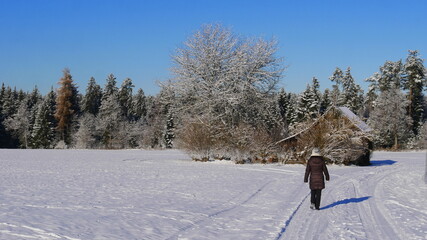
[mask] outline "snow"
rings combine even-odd
[[[365,132],[370,132],[373,130],[364,122],[348,108],[346,107],[338,107],[339,110],[353,123],[362,131]]]
[[[331,178],[322,194],[321,211],[310,210],[308,185],[303,183],[304,165],[265,164],[237,165],[224,161],[202,163],[190,161],[189,156],[177,150],[157,151],[131,150],[114,151],[92,150],[0,150],[0,239],[159,239],[341,239],[427,239],[427,186],[423,180],[425,172],[426,152],[407,152],[403,153],[375,152],[372,159],[373,165],[368,167],[345,166],[329,166]]]

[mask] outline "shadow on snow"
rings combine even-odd
[[[341,200],[338,201],[328,205],[321,208],[319,209],[322,210],[323,210],[331,208],[336,206],[339,205],[347,204],[352,203],[357,203],[362,202],[372,197],[370,196],[365,196],[367,197],[356,198],[352,198]]]
[[[373,160],[375,161],[370,161],[371,165],[369,166],[379,166],[392,165],[396,163],[398,161],[390,160]]]

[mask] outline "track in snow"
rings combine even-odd
[[[402,171],[403,166],[392,166],[396,161],[385,160],[384,165],[375,167],[365,167],[364,171],[358,171],[341,176],[335,176],[322,193],[321,211],[317,211],[309,209],[310,201],[306,198],[302,199],[301,204],[297,207],[295,211],[285,223],[276,239],[293,239],[297,240],[324,239],[392,239],[394,240],[419,239],[420,234],[426,233],[427,238],[427,228],[421,229],[417,228],[413,234],[408,233],[407,225],[404,228],[402,222],[396,221],[395,217],[391,215],[389,209],[384,205],[388,196],[384,193],[387,189],[384,183],[393,181],[394,174]],[[426,222],[426,218],[420,220]],[[332,168],[329,172],[333,172]]]

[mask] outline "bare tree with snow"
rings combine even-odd
[[[281,65],[282,59],[275,56],[277,49],[277,41],[268,41],[261,39],[249,39],[238,37],[229,30],[220,25],[205,25],[185,42],[182,47],[177,49],[173,57],[174,66],[172,70],[175,78],[164,86],[172,89],[177,98],[180,112],[188,122],[199,122],[211,133],[213,138],[222,138],[227,129],[235,127],[242,123],[254,126],[268,128],[271,123],[264,120],[274,120],[276,125],[280,121],[279,110],[272,112],[271,106],[278,107],[272,96],[276,91],[277,84],[284,69]]]

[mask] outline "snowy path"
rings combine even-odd
[[[427,239],[427,205],[425,201],[427,194],[427,187],[422,181],[424,170],[423,161],[418,161],[425,159],[427,153],[376,153],[373,158],[374,166],[359,168],[365,171],[340,169],[334,166],[330,167],[330,173],[342,171],[346,173],[338,175],[333,174],[331,182],[327,184],[327,188],[323,192],[323,206],[320,211],[312,211],[306,207],[298,211],[287,230],[276,239],[403,239]],[[307,197],[304,202],[308,205],[310,201]]]
[[[141,151],[27,150],[0,150],[0,239],[14,240],[19,239],[225,239],[415,239],[427,239],[427,186],[423,181],[426,152],[400,153],[377,152],[373,157],[373,167],[351,167],[329,166],[331,178],[322,194],[321,211],[309,210],[309,192],[307,184],[303,184],[304,165],[237,165],[226,162],[198,163],[189,161],[188,156],[178,151]]]

